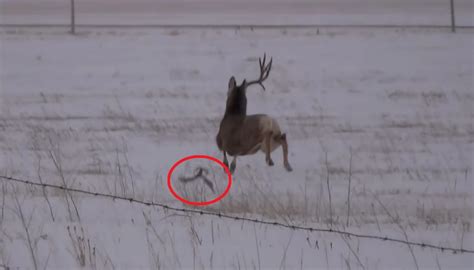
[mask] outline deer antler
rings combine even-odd
[[[271,57],[270,62],[266,66],[266,54],[264,54],[263,60],[263,62],[261,58],[259,58],[260,74],[259,78],[256,80],[251,81],[247,83],[246,84],[247,87],[253,84],[258,84],[265,90],[263,83],[268,77],[272,66],[272,59]]]
[[[213,183],[204,175],[207,175],[209,172],[206,168],[200,167],[195,170],[196,172],[196,174],[192,177],[182,177],[184,176],[179,177],[179,180],[184,183],[187,183],[199,179],[197,178],[202,178],[205,184],[215,193],[215,191],[213,185]]]

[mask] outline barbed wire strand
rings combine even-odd
[[[463,248],[456,248],[419,242],[405,240],[384,236],[360,234],[336,229],[317,228],[295,225],[290,225],[275,221],[247,218],[249,217],[236,216],[218,212],[212,212],[200,210],[170,206],[166,204],[146,201],[137,199],[131,197],[129,198],[108,194],[84,190],[57,185],[44,183],[39,183],[22,179],[0,175],[0,178],[9,181],[46,188],[58,189],[78,193],[117,200],[126,201],[147,206],[156,206],[168,210],[186,213],[190,213],[239,221],[244,221],[297,230],[312,232],[333,233],[356,238],[378,240],[410,245],[423,248],[428,248],[443,251],[450,251],[454,254],[461,253],[469,253],[474,254],[474,250],[465,249]]]

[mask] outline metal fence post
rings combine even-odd
[[[453,33],[456,32],[455,17],[454,4],[454,0],[450,0],[451,14],[451,29]]]
[[[75,35],[75,0],[71,0],[70,3],[71,10],[70,19],[71,17],[70,26],[70,30],[71,34]]]

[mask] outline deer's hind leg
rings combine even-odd
[[[264,148],[266,157],[266,161],[269,166],[273,166],[274,164],[273,160],[271,159],[272,145],[273,137],[273,133],[274,132],[270,131],[266,133],[264,141],[265,146]]]
[[[285,132],[280,136],[279,140],[282,146],[283,152],[283,156],[284,166],[287,171],[292,171],[292,168],[288,160],[288,145]]]

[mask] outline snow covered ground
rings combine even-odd
[[[0,132],[0,173],[4,175],[71,186],[82,189],[182,206],[166,189],[166,173],[175,161],[190,154],[206,154],[221,158],[214,140],[225,105],[228,78],[233,75],[240,81],[257,77],[257,59],[265,52],[275,59],[265,93],[256,87],[248,90],[248,113],[268,113],[276,118],[288,135],[293,173],[283,170],[280,148],[273,155],[275,167],[267,167],[262,154],[239,158],[233,186],[228,196],[206,210],[314,227],[346,229],[350,231],[405,239],[404,231],[410,240],[473,250],[473,115],[473,31],[465,29],[455,34],[435,29],[357,29],[335,28],[303,29],[271,29],[107,28],[81,29],[77,36],[66,35],[62,28],[0,28],[1,51]],[[0,266],[23,269],[34,268],[65,269],[85,267],[95,269],[282,269],[318,268],[411,269],[472,269],[473,254],[455,254],[413,247],[413,255],[407,245],[342,237],[334,234],[308,233],[243,222],[178,213],[155,208],[55,190],[43,190],[1,181],[0,206]],[[346,226],[348,180],[351,173],[350,226]],[[200,183],[191,183],[184,192],[203,192]],[[226,180],[222,170],[214,170],[213,180],[218,183]],[[328,177],[332,198],[332,221],[329,208],[327,181]],[[189,174],[197,163],[188,163],[179,170]],[[80,222],[72,205],[71,196],[78,209]]]
[[[193,25],[197,24],[212,25],[232,24],[245,25],[263,24],[268,25],[303,25],[307,24],[330,25],[443,25],[447,26],[451,24],[449,0],[132,0],[76,0],[76,23],[85,25],[102,24],[124,25],[149,24]],[[0,24],[69,24],[70,0],[0,0]],[[457,24],[461,26],[474,26],[474,0],[454,0]]]

